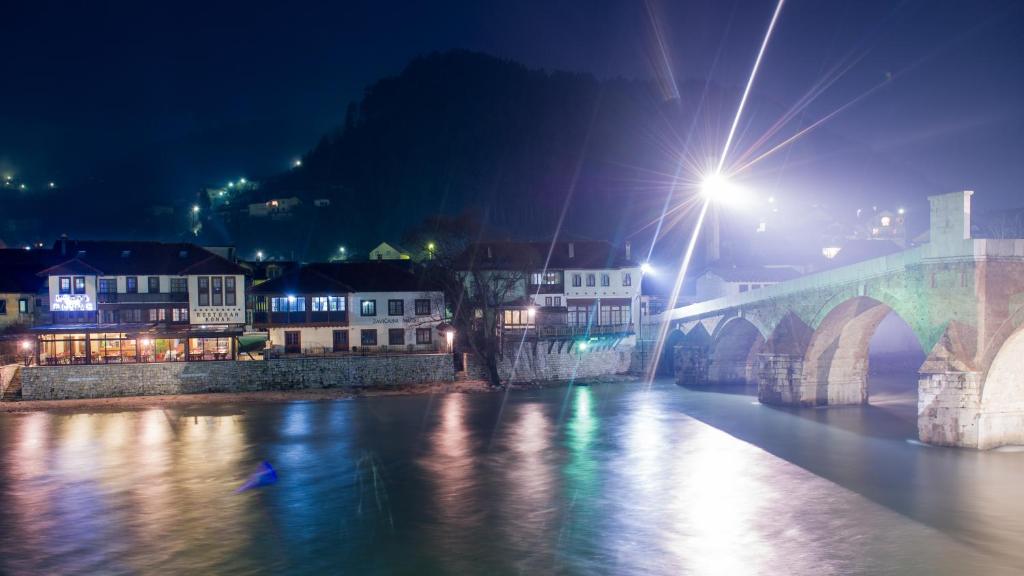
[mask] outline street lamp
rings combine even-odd
[[[193,213],[197,213],[200,211],[200,207],[197,205],[193,205],[192,210]]]
[[[296,168],[300,167],[302,166],[302,162],[301,159],[295,159],[293,162],[293,167]]]
[[[262,262],[264,257],[264,254],[262,250],[258,250],[256,253],[256,254],[258,261]]]
[[[24,357],[24,365],[29,366],[31,362],[32,343],[28,340],[21,340],[20,346],[22,353]]]

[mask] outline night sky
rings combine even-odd
[[[505,2],[250,2],[237,4],[170,2],[10,2],[0,18],[1,87],[0,94],[0,170],[40,186],[51,180],[67,185],[98,178],[108,184],[112,194],[139,191],[173,198],[193,195],[199,186],[278,173],[315,144],[321,134],[342,122],[346,104],[361,97],[363,88],[380,77],[397,74],[412,57],[455,47],[481,51],[536,67],[587,72],[600,77],[657,78],[669,95],[673,81],[708,78],[723,86],[742,86],[775,3],[755,1],[543,1]],[[936,193],[972,187],[981,208],[1020,205],[1024,173],[1024,3],[1009,1],[824,2],[819,0],[789,0],[784,9],[754,93],[787,109],[834,65],[860,59],[803,112],[807,121],[823,116],[892,77],[889,81],[821,128],[866,145],[892,163],[933,183]],[[827,176],[805,165],[788,167],[782,178],[827,188]]]

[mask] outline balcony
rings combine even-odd
[[[347,311],[310,311],[278,312],[256,311],[253,314],[253,324],[258,325],[278,325],[301,324],[342,325],[347,325]]]
[[[146,304],[153,303],[178,303],[187,304],[189,300],[188,292],[175,292],[173,293],[101,293],[97,294],[97,299],[100,304],[105,304],[142,303]]]
[[[528,294],[558,294],[560,295],[564,293],[564,283],[560,282],[556,284],[528,284]]]
[[[584,337],[612,335],[626,336],[634,334],[634,327],[632,323],[625,324],[601,325],[569,325],[513,326],[502,326],[502,334],[504,338],[524,336],[529,339],[572,339]]]

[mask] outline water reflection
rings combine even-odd
[[[0,530],[5,534],[0,573],[332,573],[341,570],[363,573],[836,574],[892,572],[911,574],[1000,573],[1024,566],[1017,547],[1024,537],[1023,454],[974,452],[916,447],[871,427],[888,421],[865,408],[848,411],[782,411],[751,404],[749,396],[689,391],[662,382],[647,390],[617,384],[494,395],[466,395],[224,407],[213,410],[147,410],[91,414],[0,414],[0,434],[7,450],[0,452]],[[271,462],[280,474],[277,484],[235,495],[234,491],[263,459]]]

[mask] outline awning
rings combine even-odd
[[[179,326],[150,323],[92,323],[88,324],[67,324],[36,326],[31,328],[31,332],[38,334],[112,333],[123,333],[132,336],[145,336],[155,338],[166,337],[170,338],[229,337],[242,335],[244,331],[243,327],[239,326],[195,325],[183,325]]]

